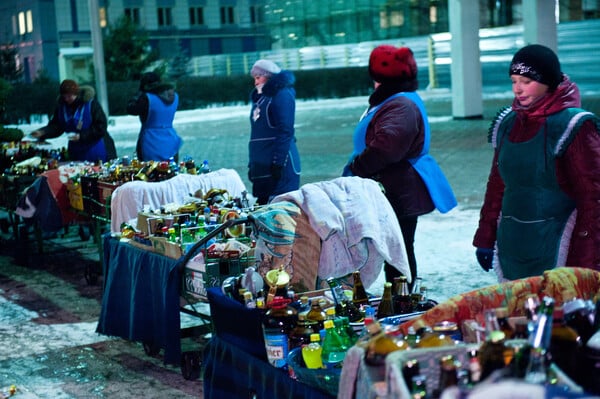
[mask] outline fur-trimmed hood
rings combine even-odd
[[[77,98],[74,103],[76,105],[87,102],[93,99],[95,99],[94,98],[96,94],[95,90],[92,86],[86,85],[82,85],[79,89],[79,93]],[[58,101],[59,103],[64,102],[61,95],[58,96]]]
[[[274,74],[268,79],[263,88],[263,94],[267,96],[272,97],[280,90],[286,87],[292,87],[295,83],[295,75],[291,71],[287,70],[282,70],[280,73]]]

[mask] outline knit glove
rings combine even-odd
[[[492,263],[494,254],[494,250],[489,248],[476,248],[476,257],[478,262],[483,270],[487,272],[492,268]]]
[[[280,179],[282,175],[282,171],[283,167],[281,165],[273,164],[272,163],[270,170],[272,178],[276,181],[280,180]]]

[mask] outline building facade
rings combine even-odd
[[[432,34],[449,31],[448,0],[172,0],[92,0],[97,4],[101,30],[106,28],[125,15],[148,34],[150,46],[158,52],[160,58],[166,60],[182,54],[190,58],[208,55],[243,53],[256,53],[269,50],[347,44]],[[18,65],[23,68],[24,81],[29,82],[41,75],[57,80],[70,77],[85,81],[90,79],[93,53],[90,24],[89,0],[1,0],[0,5],[0,47],[15,46],[18,51]],[[480,24],[482,28],[522,23],[521,6],[522,0],[480,0]],[[560,20],[575,20],[598,17],[598,0],[559,0],[558,5]],[[554,1],[548,0],[549,6],[554,6]]]

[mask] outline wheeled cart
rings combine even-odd
[[[192,327],[190,332],[182,329],[182,336],[204,334],[212,331],[212,323],[208,304],[207,289],[213,287],[220,287],[226,278],[233,276],[238,276],[244,272],[246,268],[255,264],[255,260],[251,248],[251,239],[245,233],[251,230],[252,217],[231,217],[219,225],[207,226],[208,231],[204,237],[188,248],[179,265],[182,279],[180,312],[199,318],[203,325]],[[200,352],[196,351],[187,352],[182,353],[181,371],[185,379],[197,379],[200,374]],[[234,242],[239,246],[245,246],[246,251],[241,253],[226,244]]]

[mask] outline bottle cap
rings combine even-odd
[[[320,342],[320,340],[321,338],[319,333],[312,333],[310,336],[310,342]]]
[[[329,329],[334,327],[334,323],[333,320],[325,320],[324,323],[324,327],[325,329]]]

